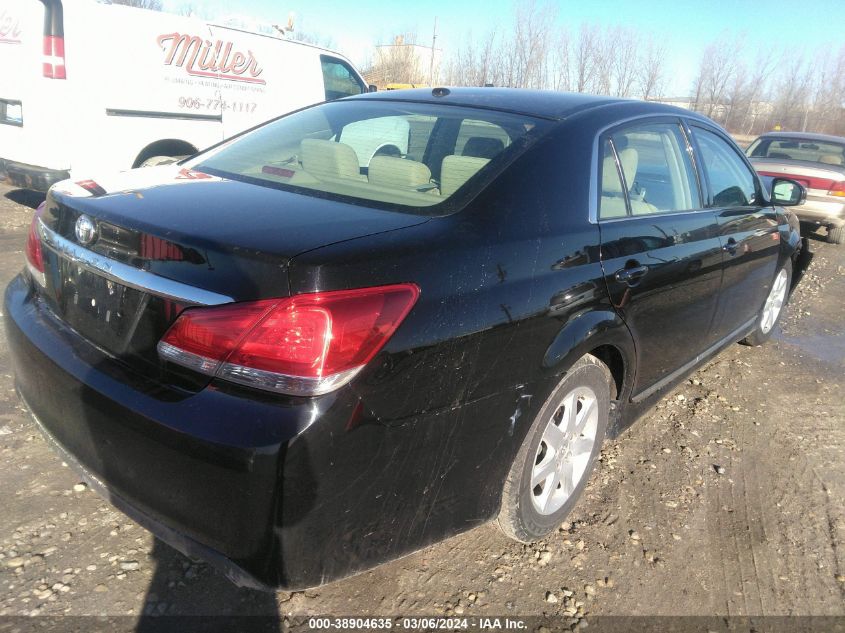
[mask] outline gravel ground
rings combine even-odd
[[[131,630],[139,614],[266,615],[549,615],[568,625],[602,615],[814,615],[845,616],[845,429],[843,299],[845,295],[845,248],[813,240],[816,257],[775,340],[758,349],[734,345],[664,398],[655,409],[616,441],[606,443],[599,468],[569,522],[542,542],[529,547],[511,542],[490,524],[352,578],[304,592],[270,594],[238,589],[205,564],[187,559],[158,541],[87,489],[48,447],[16,397],[5,341],[0,351],[0,615],[119,615]],[[38,197],[0,185],[0,281],[4,286],[22,267],[26,229]]]

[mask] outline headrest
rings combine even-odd
[[[467,156],[450,155],[443,158],[441,170],[441,194],[445,197],[452,194],[489,162],[489,159]]]
[[[461,155],[483,158],[492,159],[504,150],[504,143],[501,139],[485,137],[471,137],[466,141]]]
[[[621,185],[613,155],[605,156],[603,161],[602,188],[603,193],[622,193]],[[638,154],[636,150],[632,148],[627,148],[617,152],[622,167],[626,182],[630,189],[635,179],[638,165]]]
[[[335,178],[360,179],[360,174],[358,158],[353,148],[348,145],[328,140],[312,139],[303,139],[301,143],[300,158],[304,170],[319,178]]]
[[[821,163],[833,165],[843,165],[843,158],[841,155],[829,154],[819,156],[819,162]]]
[[[420,186],[429,184],[431,177],[431,172],[425,164],[415,161],[401,158],[386,156],[374,156],[370,161],[368,173],[368,179],[370,183],[389,187],[415,189]]]

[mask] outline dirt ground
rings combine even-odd
[[[131,630],[139,614],[263,615],[281,618],[303,615],[374,615],[556,616],[567,625],[604,615],[814,615],[845,616],[845,319],[845,250],[814,238],[815,262],[796,293],[778,336],[760,349],[734,345],[700,370],[618,440],[606,443],[600,466],[569,522],[541,543],[529,547],[509,541],[490,524],[358,576],[304,592],[270,594],[238,589],[207,565],[187,559],[161,543],[87,489],[46,444],[17,399],[4,337],[0,346],[0,616],[47,615],[120,615]],[[22,268],[26,229],[38,197],[0,185],[0,282],[3,286]]]

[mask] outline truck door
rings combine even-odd
[[[220,91],[222,103],[223,133],[228,137],[271,119],[308,105],[322,101],[322,84],[317,56],[318,49],[287,41],[280,37],[242,31],[212,24],[212,37],[223,52],[220,63]]]

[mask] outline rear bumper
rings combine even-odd
[[[20,393],[19,395],[30,412],[35,423],[53,449],[89,486],[93,490],[116,508],[170,546],[185,555],[194,558],[200,558],[210,563],[237,585],[268,591],[274,589],[253,576],[246,570],[224,556],[219,552],[210,548],[157,520],[112,491],[107,484],[90,471],[73,455],[64,448],[32,411],[32,409]]]
[[[55,183],[69,178],[71,173],[67,170],[59,170],[36,166],[0,158],[0,181],[19,188],[45,192]]]
[[[177,391],[123,368],[56,318],[31,289],[29,281],[20,275],[5,289],[4,318],[18,391],[53,444],[106,499],[179,551],[208,560],[239,585],[304,589],[354,574],[489,521],[499,510],[503,483],[524,434],[545,398],[524,398],[522,388],[439,409],[409,411],[410,394],[422,384],[414,372],[427,353],[407,354],[388,369],[374,365],[340,391],[317,398],[281,398],[214,383],[196,393]]]
[[[45,433],[85,478],[110,502],[184,554],[199,556],[220,567],[237,584],[261,587],[279,584],[273,533],[276,516],[279,464],[287,441],[306,426],[311,413],[300,406],[278,407],[210,388],[194,394],[172,390],[128,372],[58,321],[31,292],[28,281],[19,275],[6,289],[4,304],[5,325],[19,393]]]
[[[814,196],[808,196],[806,203],[800,206],[790,208],[798,217],[803,222],[809,222],[824,225],[828,225],[837,227],[845,225],[845,200],[841,201],[825,199]]]

